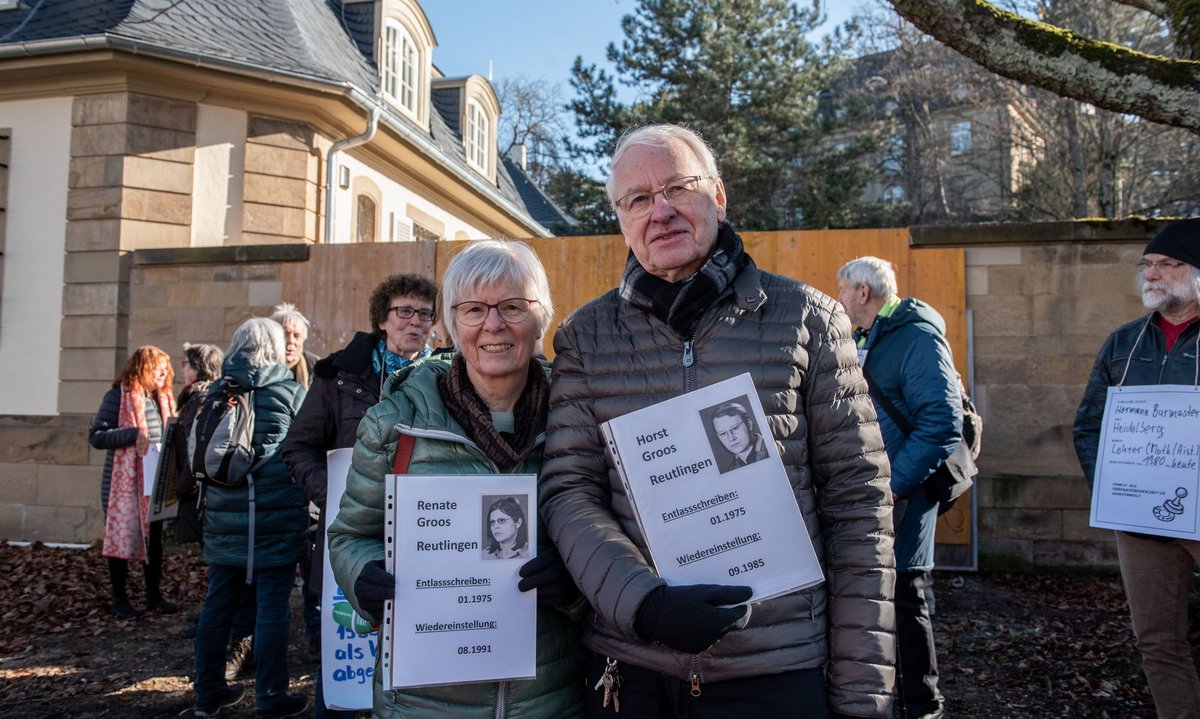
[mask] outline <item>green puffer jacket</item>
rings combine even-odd
[[[264,367],[251,367],[243,354],[224,359],[222,375],[254,390],[254,431],[252,444],[255,464],[268,457],[252,474],[255,496],[253,568],[275,568],[295,564],[302,556],[308,523],[307,500],[302,490],[293,480],[280,451],[281,444],[305,396],[305,390],[293,380],[290,371],[280,363]],[[206,488],[206,513],[204,523],[204,560],[208,565],[247,567],[250,523],[248,487],[223,488],[214,485]]]
[[[338,515],[328,530],[330,560],[336,578],[352,605],[363,615],[353,591],[355,581],[367,563],[384,558],[384,476],[391,471],[400,431],[416,437],[408,472],[414,474],[496,474],[496,467],[475,445],[448,412],[438,391],[437,378],[449,371],[449,361],[435,357],[402,369],[387,380],[381,401],[369,411],[360,423],[347,484]],[[583,678],[579,627],[565,615],[539,606],[537,617],[537,672],[534,680],[424,687],[383,692],[378,661],[375,672],[373,717],[416,719],[428,717],[533,719],[582,716]],[[514,473],[537,473],[541,464],[541,447]],[[550,544],[543,533],[539,533],[539,548]]]

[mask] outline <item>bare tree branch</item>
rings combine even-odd
[[[1167,9],[1165,3],[1160,0],[1112,0],[1113,2],[1124,5],[1150,13],[1164,20],[1168,19]]]
[[[1116,45],[1082,38],[1065,29],[1027,19],[982,0],[888,0],[898,13],[923,31],[995,73],[1115,112],[1137,115],[1151,121],[1188,129],[1200,135],[1200,62],[1172,59],[1138,52]],[[1194,0],[1164,0],[1163,4],[1186,4]]]

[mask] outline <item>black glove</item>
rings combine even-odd
[[[749,586],[700,585],[660,586],[649,594],[638,609],[635,619],[635,628],[644,638],[655,641],[681,652],[696,654],[706,650],[724,636],[746,614],[746,606],[729,607],[721,606],[747,601],[754,594]]]
[[[361,609],[371,615],[365,618],[374,623],[378,623],[382,620],[384,612],[384,602],[395,599],[395,577],[387,572],[383,560],[375,560],[365,565],[354,585],[354,593]]]
[[[523,592],[538,589],[537,597],[538,603],[550,608],[564,608],[570,605],[580,596],[580,592],[557,550],[542,551],[533,559],[522,565],[519,571],[520,580],[517,588]]]

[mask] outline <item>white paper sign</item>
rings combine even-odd
[[[671,585],[706,583],[750,586],[754,592],[751,601],[758,601],[822,582],[823,575],[802,516],[749,374],[744,374],[606,422],[602,427],[609,453],[625,482],[658,574]]]
[[[321,627],[321,670],[323,674],[323,692],[326,705],[329,709],[355,710],[372,708],[373,679],[380,639],[378,630],[372,630],[370,623],[357,614],[336,581],[329,559],[328,542],[328,529],[337,515],[351,462],[352,448],[331,450],[327,455],[327,487],[325,521],[326,545],[324,556],[322,595],[320,599]]]
[[[1200,539],[1197,506],[1200,487],[1200,390],[1187,385],[1154,385],[1109,388],[1101,429],[1091,508],[1091,526],[1193,540]]]
[[[535,555],[537,530],[536,475],[388,475],[388,505],[394,508],[386,526],[398,592],[384,625],[386,688],[533,678],[536,670],[536,592],[521,593],[517,588],[519,567]]]
[[[145,497],[152,497],[160,456],[160,452],[158,444],[150,444],[146,453],[141,458],[143,474],[143,491]]]

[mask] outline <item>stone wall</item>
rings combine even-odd
[[[978,489],[979,551],[984,558],[1044,565],[1116,565],[1116,553],[1111,531],[1089,528],[1090,497],[1075,455],[1072,438],[1074,415],[1098,350],[1112,329],[1145,313],[1134,291],[1135,265],[1155,223],[1094,223],[1095,232],[1082,232],[1075,222],[1004,227],[914,228],[914,242],[940,245],[949,242],[966,246],[967,306],[972,315],[976,399],[986,423]]]

